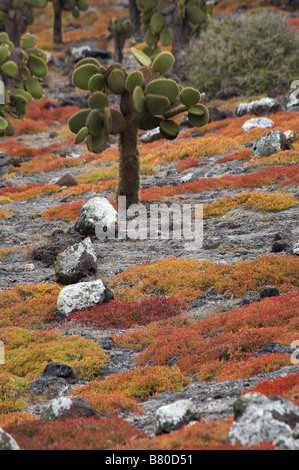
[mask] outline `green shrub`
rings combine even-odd
[[[186,52],[184,60],[185,75],[194,87],[198,87],[205,92],[208,98],[215,97],[227,98],[236,95],[244,94],[249,96],[253,94],[274,93],[284,93],[288,91],[291,81],[298,76],[299,68],[299,38],[289,28],[286,17],[278,13],[261,11],[248,14],[232,14],[220,19],[211,20],[208,30],[202,33],[199,43],[194,40]]]

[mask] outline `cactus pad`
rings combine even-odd
[[[145,90],[146,95],[147,94],[155,94],[157,95],[166,96],[169,100],[171,104],[176,98],[179,92],[179,89],[177,84],[174,80],[163,78],[158,78],[160,79],[153,80],[148,84]]]
[[[173,121],[169,120],[162,120],[160,123],[160,132],[163,137],[169,140],[173,140],[176,138],[180,131],[180,127]]]
[[[97,65],[89,63],[82,65],[75,69],[73,73],[73,77],[72,77],[74,85],[83,90],[88,90],[88,83],[91,77],[96,74],[99,73],[99,69]]]
[[[160,73],[161,75],[165,75],[173,66],[175,61],[174,57],[171,53],[166,51],[167,52],[161,52],[161,53],[157,55],[153,62],[152,67],[154,71]]]
[[[180,100],[184,105],[189,106],[193,106],[197,104],[200,100],[200,92],[197,90],[191,87],[185,87],[187,88],[183,88],[180,94]]]

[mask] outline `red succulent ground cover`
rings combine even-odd
[[[196,373],[199,380],[214,380],[221,381],[254,376],[260,373],[277,369],[286,365],[290,364],[290,354],[264,354],[258,357],[252,357],[253,353],[270,341],[275,341],[285,344],[290,344],[299,337],[297,329],[299,320],[298,309],[299,289],[276,297],[266,298],[261,301],[229,311],[215,317],[208,317],[196,322],[185,317],[177,317],[163,321],[154,322],[144,328],[131,331],[115,338],[116,343],[121,346],[131,348],[140,351],[135,361],[139,364],[154,360],[156,364],[167,365],[172,357],[178,357],[177,367],[186,374]],[[225,351],[225,357],[220,359]]]
[[[63,219],[67,220],[74,221],[78,218],[82,206],[88,201],[80,199],[80,200],[70,203],[63,203],[59,205],[46,210],[42,212],[42,216],[47,220],[58,219]]]
[[[156,200],[177,195],[189,193],[198,193],[204,191],[216,189],[230,189],[251,188],[255,188],[269,185],[294,178],[299,173],[299,165],[293,165],[291,166],[281,166],[277,167],[273,166],[252,173],[240,175],[226,175],[219,177],[200,178],[196,180],[184,183],[180,185],[172,186],[153,187],[151,188],[141,190],[141,196],[143,200]]]
[[[292,402],[299,407],[299,373],[295,373],[277,378],[269,379],[259,383],[255,386],[243,392],[242,395],[251,392],[256,392],[261,393],[265,395],[276,396],[280,396],[285,398]]]
[[[89,418],[71,418],[64,421],[45,422],[35,421],[22,424],[11,425],[6,428],[6,431],[13,436],[20,446],[21,450],[90,450],[109,449],[118,445],[122,445],[132,438],[144,437],[145,435],[134,426],[116,415],[100,418],[91,417]]]
[[[122,301],[114,300],[109,302],[108,304],[96,305],[90,308],[71,313],[68,317],[68,322],[105,329],[106,328],[129,328],[136,325],[145,325],[158,319],[165,319],[187,311],[188,309],[188,304],[174,297],[158,296],[151,296],[153,297],[142,299],[139,301]]]

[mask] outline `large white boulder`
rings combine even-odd
[[[91,307],[96,304],[102,304],[106,299],[107,292],[107,288],[101,279],[87,282],[82,282],[66,286],[60,291],[57,302],[57,309],[60,314],[67,317],[71,312]]]
[[[270,119],[263,117],[260,117],[256,118],[252,118],[246,121],[242,126],[242,130],[244,130],[246,132],[251,130],[255,128],[270,128],[274,127],[274,122]]]
[[[20,450],[20,448],[19,446],[13,437],[2,429],[1,427],[0,429],[0,450]]]

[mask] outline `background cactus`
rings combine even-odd
[[[136,0],[136,4],[141,13],[142,28],[146,39],[147,45],[143,50],[148,56],[156,56],[160,51],[160,44],[163,46],[168,46],[173,38],[174,46],[173,51],[176,56],[176,49],[175,44],[178,44],[178,49],[181,49],[189,40],[191,35],[198,37],[202,29],[206,27],[209,19],[213,12],[213,4],[206,0],[178,0],[174,2],[167,0]],[[171,17],[171,22],[168,18]]]
[[[35,8],[44,8],[47,4],[47,0],[0,0],[0,29],[8,34],[11,40],[15,46],[20,46],[21,35],[26,31],[27,25],[34,23],[34,12]]]
[[[126,40],[132,36],[134,31],[134,27],[132,23],[128,18],[123,21],[119,21],[115,18],[112,18],[109,23],[108,30],[112,33],[114,40],[114,60],[119,63],[122,63],[123,57],[123,50]]]
[[[0,34],[0,78],[4,86],[4,100],[1,100],[0,109],[0,136],[12,135],[14,130],[7,116],[9,115],[15,118],[24,118],[27,104],[34,99],[40,99],[43,95],[43,91],[41,81],[48,73],[47,62],[47,55],[41,50],[35,47],[37,39],[36,35],[26,34],[22,39],[21,44],[21,48],[15,48],[7,33],[2,31]]]
[[[7,33],[16,47],[20,45],[21,36],[26,30],[28,25],[31,25],[35,19],[35,9],[46,8],[48,1],[52,1],[54,14],[53,29],[53,41],[57,43],[62,43],[62,11],[72,11],[74,18],[78,18],[80,16],[80,12],[87,10],[88,4],[83,0],[0,0],[0,30],[7,32]]]
[[[53,34],[53,41],[56,43],[61,44],[63,40],[62,33],[62,11],[71,11],[74,18],[80,18],[80,11],[86,11],[88,8],[88,4],[83,0],[50,0],[53,4],[54,15]]]
[[[73,74],[73,84],[81,89],[90,91],[89,109],[80,110],[69,119],[69,128],[76,135],[75,142],[80,143],[85,141],[89,150],[95,153],[100,153],[105,149],[110,134],[119,134],[119,178],[116,196],[126,196],[127,207],[139,202],[140,180],[140,164],[138,150],[138,130],[149,130],[159,126],[163,137],[170,140],[175,139],[179,133],[180,127],[172,118],[183,112],[188,112],[188,117],[193,126],[201,126],[208,122],[209,118],[208,110],[201,102],[204,95],[192,87],[184,88],[175,81],[163,77],[174,65],[174,56],[169,52],[160,52],[152,62],[148,55],[133,47],[131,51],[140,66],[128,74],[119,63],[115,63],[105,68],[94,58],[83,59],[76,64]],[[110,107],[108,96],[109,92],[120,96],[120,108],[116,109]]]

